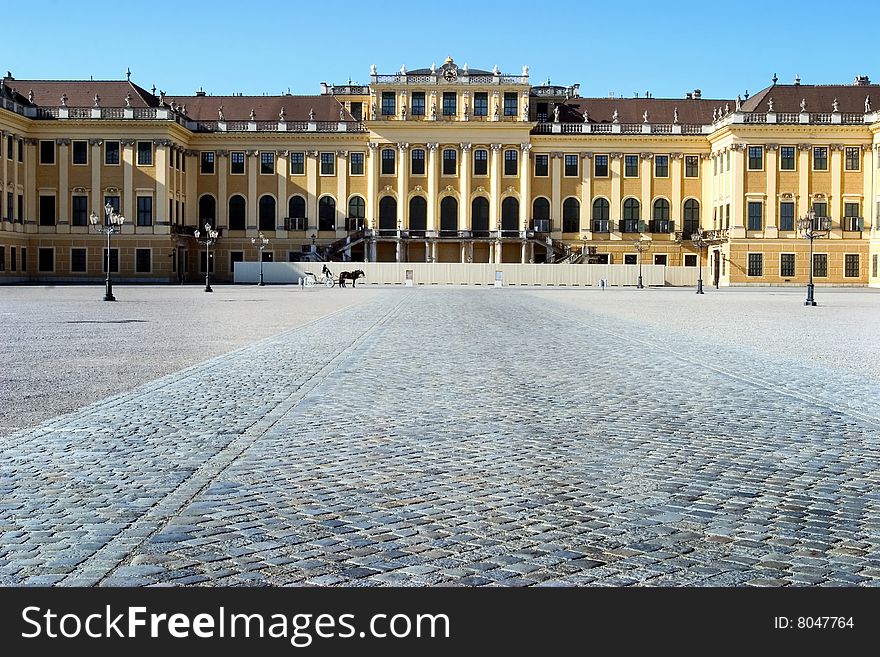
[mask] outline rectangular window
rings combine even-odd
[[[780,277],[791,277],[795,276],[795,253],[780,253]]]
[[[205,250],[200,250],[200,260],[199,269],[200,273],[205,273],[206,261],[206,254]],[[213,249],[210,253],[210,273],[213,273],[214,271],[215,251]]]
[[[859,203],[854,203],[848,202],[844,204],[844,217],[859,217]]]
[[[624,254],[624,260],[623,264],[628,265],[634,265],[638,264],[638,259],[637,254]]]
[[[137,196],[137,218],[136,222],[137,226],[148,226],[152,225],[152,197],[148,196]]]
[[[381,103],[381,114],[384,116],[392,116],[396,114],[396,103],[395,92],[391,91],[386,92],[382,92]]]
[[[638,177],[639,173],[638,168],[638,159],[639,159],[637,155],[625,155],[625,167],[624,176],[632,178]]]
[[[780,170],[789,171],[794,171],[796,168],[796,158],[795,156],[796,150],[794,146],[782,146],[780,149]]]
[[[426,110],[425,92],[412,92],[412,116],[425,116]]]
[[[856,278],[860,276],[859,254],[845,254],[844,259],[844,277],[851,278]]]
[[[442,157],[442,171],[443,175],[455,175],[457,168],[457,154],[455,150],[451,149],[444,149]]]
[[[290,169],[292,175],[304,175],[305,171],[304,170],[305,154],[302,152],[292,152],[290,155]]]
[[[476,92],[474,95],[474,116],[488,116],[488,92]]]
[[[135,250],[135,271],[138,273],[151,273],[151,250],[147,248],[139,248]]]
[[[23,163],[24,161],[24,140],[19,138],[18,143],[18,162]]]
[[[425,151],[421,149],[413,149],[411,153],[411,175],[425,175]]]
[[[656,155],[654,159],[655,167],[655,178],[667,178],[669,175],[669,159],[667,155]]]
[[[505,92],[503,98],[503,110],[504,116],[516,116],[517,114],[518,96],[516,92]]]
[[[549,174],[549,156],[546,154],[537,154],[534,156],[535,162],[535,177],[547,177]]]
[[[0,245],[0,271],[5,271],[5,246]]]
[[[488,152],[483,149],[476,149],[474,152],[474,175],[485,176],[488,172]]]
[[[355,121],[362,121],[363,117],[362,102],[350,102],[350,113]]]
[[[847,147],[845,150],[845,170],[850,171],[858,171],[860,168],[860,147]]]
[[[354,152],[350,154],[350,175],[364,175],[364,153],[360,152]]]
[[[23,224],[24,218],[24,194],[17,194],[17,212],[18,222]]]
[[[51,226],[56,224],[56,200],[54,195],[39,195],[39,225],[44,226]]]
[[[260,175],[270,175],[275,173],[275,153],[270,151],[260,151]]]
[[[816,277],[828,277],[828,258],[827,254],[814,254],[813,261],[813,275]]]
[[[517,175],[518,169],[518,155],[516,150],[506,150],[504,154],[504,175],[509,176],[513,176]]]
[[[594,177],[608,177],[609,173],[609,155],[594,155]]]
[[[6,219],[13,222],[14,212],[14,194],[11,192],[7,192],[6,197]]]
[[[747,275],[750,277],[759,277],[763,275],[763,253],[748,253],[748,266]]]
[[[151,166],[153,163],[152,142],[146,141],[137,141],[137,166]]]
[[[208,175],[213,175],[215,172],[215,151],[203,151],[200,155],[200,164],[201,162],[200,170],[201,174]]]
[[[391,149],[383,149],[381,155],[381,175],[393,175],[395,170],[395,152]]]
[[[872,277],[877,278],[880,271],[880,257],[878,257],[878,254],[873,254],[872,259]]]
[[[685,178],[697,178],[699,175],[699,156],[685,156]]]
[[[7,159],[12,160],[14,156],[14,141],[12,136],[7,136]]]
[[[827,207],[827,203],[823,202],[814,202],[812,205],[812,209],[817,217],[828,217]]]
[[[667,266],[667,254],[654,254],[654,265],[660,265]]]
[[[758,171],[763,170],[763,147],[759,146],[748,146],[748,169]]]
[[[245,172],[245,153],[241,151],[234,151],[230,153],[230,173],[233,175],[243,175]],[[291,154],[291,162],[292,160],[295,154]]]
[[[16,247],[10,247],[10,268],[14,273],[17,269],[17,256]]]
[[[564,176],[569,177],[577,177],[579,174],[578,159],[578,155],[564,155]]]
[[[457,96],[456,92],[443,92],[442,99],[442,114],[445,116],[455,116],[457,112]]]
[[[120,209],[120,196],[104,196],[104,207],[109,203],[116,213],[119,213]],[[106,216],[103,222],[106,223]],[[103,208],[101,214],[104,214]]]
[[[331,152],[320,152],[320,175],[331,176],[335,175],[335,153]]]
[[[38,270],[41,272],[54,272],[54,248],[41,248],[38,249]]]
[[[795,230],[795,202],[780,202],[780,217],[779,230],[786,231],[791,231]]]
[[[39,163],[42,165],[51,165],[55,164],[55,147],[56,145],[54,140],[40,140],[40,156]]]
[[[748,230],[758,231],[763,229],[763,218],[762,214],[763,206],[762,202],[748,202]]]
[[[88,165],[88,141],[72,141],[72,164],[77,165]]]
[[[823,171],[828,169],[828,151],[827,147],[814,147],[813,152],[813,170]]]
[[[119,273],[119,253],[118,248],[111,248],[109,255],[110,273]],[[102,257],[103,263],[103,272],[107,273],[107,265],[108,253],[107,248],[104,248]]]
[[[119,165],[120,161],[120,141],[105,141],[105,165]]]
[[[72,197],[71,212],[71,223],[75,226],[88,226],[88,197],[81,195],[75,195]]]
[[[684,267],[697,267],[697,254],[686,254],[684,257]]]

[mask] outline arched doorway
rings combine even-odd
[[[440,209],[440,228],[441,234],[452,235],[457,234],[458,220],[458,202],[453,196],[446,196],[441,200]]]

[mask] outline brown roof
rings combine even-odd
[[[683,124],[699,124],[703,125],[712,123],[714,109],[728,105],[732,112],[735,101],[723,99],[668,99],[646,98],[583,98],[579,97],[566,100],[560,106],[560,122],[583,122],[584,111],[588,111],[589,123],[612,123],[613,113],[617,110],[619,123],[643,123],[644,112],[648,111],[648,123],[673,123],[674,113],[678,109],[678,123]],[[552,120],[552,107],[549,115]]]
[[[863,113],[865,109],[865,99],[870,95],[872,107],[880,107],[880,85],[773,85],[762,90],[741,103],[743,111],[768,112],[768,99],[773,98],[775,112],[790,113],[800,112],[801,101],[806,100],[806,112],[828,113],[832,112],[834,99],[837,99],[839,111],[843,113]]]
[[[219,110],[222,105],[223,118],[228,121],[248,121],[253,108],[256,121],[273,121],[278,119],[282,107],[284,107],[286,121],[308,121],[310,110],[314,110],[315,121],[339,121],[342,106],[336,98],[328,95],[302,96],[288,95],[268,96],[168,96],[166,101],[186,106],[186,114],[190,119],[205,121],[217,121],[219,117]],[[355,120],[346,110],[343,120]]]
[[[93,107],[95,95],[99,96],[100,107],[126,107],[125,98],[131,93],[131,107],[155,107],[159,104],[158,99],[148,91],[129,81],[107,81],[20,80],[6,77],[2,80],[4,86],[15,89],[17,93],[26,100],[33,91],[33,105],[47,107],[59,107],[62,103],[61,98],[64,93],[67,97],[67,105],[71,107]]]

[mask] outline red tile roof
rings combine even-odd
[[[131,107],[157,107],[160,101],[148,91],[129,81],[31,80],[23,80],[5,77],[2,84],[10,89],[14,88],[25,100],[32,96],[34,105],[46,107],[57,107],[62,105],[62,94],[66,94],[66,104],[70,107],[94,107],[95,94],[99,96],[100,107],[126,107],[126,96],[131,93]]]
[[[843,113],[865,113],[865,97],[870,97],[873,109],[880,109],[880,85],[773,85],[764,89],[742,102],[743,111],[765,112],[769,110],[768,100],[772,97],[776,113],[800,113],[801,100],[806,100],[806,113],[830,113],[833,109],[833,102],[837,98],[839,111]]]
[[[678,123],[683,124],[708,124],[712,123],[714,109],[728,106],[731,112],[734,107],[734,101],[725,99],[668,99],[646,98],[583,98],[579,97],[566,100],[560,105],[560,122],[583,122],[585,110],[591,123],[610,123],[613,119],[613,112],[617,110],[619,123],[644,123],[644,112],[648,111],[648,123],[673,123],[674,113],[678,109]],[[548,119],[553,120],[553,102],[549,106]],[[532,99],[532,102],[540,102],[540,99]]]

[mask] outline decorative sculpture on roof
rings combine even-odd
[[[768,111],[772,113],[773,112],[775,111],[774,106],[774,101],[772,97],[771,96],[768,100]]]
[[[283,122],[286,120],[286,111],[283,105],[280,109],[279,114],[279,120]]]
[[[673,117],[673,124],[677,124],[679,123],[679,119],[678,108],[676,107],[674,108]]]
[[[740,95],[739,94],[736,96],[735,103],[735,112],[741,112],[742,108],[742,100]]]
[[[803,98],[800,104],[800,110],[801,112],[805,112],[806,110],[806,106],[807,104],[805,98]]]
[[[497,64],[493,67],[492,71],[495,76],[500,75],[500,70]]]
[[[94,107],[100,107],[100,98],[98,94],[96,93],[94,97]]]
[[[309,121],[314,121],[315,119],[315,112],[313,108],[310,108],[309,113]]]
[[[619,123],[619,116],[618,111],[616,108],[613,110],[612,117],[612,123],[616,124]]]
[[[377,68],[375,64],[372,64],[370,67],[370,74],[374,76],[377,75]]]
[[[557,103],[554,107],[553,111],[554,117],[554,123],[559,123],[559,117],[560,111],[559,106]]]
[[[648,110],[645,110],[643,113],[643,123],[648,123],[649,115]]]
[[[866,96],[865,103],[865,113],[870,113],[872,110],[871,105],[870,96]]]
[[[585,123],[589,123],[589,112],[586,110],[584,110],[583,113],[583,122]]]
[[[130,108],[131,106],[132,96],[130,92],[126,95],[125,100],[125,107]]]
[[[718,109],[717,107],[713,107],[713,122],[717,121],[718,119]]]
[[[159,94],[159,101],[160,105],[164,105],[165,103],[165,91],[160,89]]]
[[[726,103],[724,107],[724,115],[728,115],[730,112],[729,107],[729,103]]]
[[[255,121],[256,117],[255,116],[255,110],[253,107],[250,111],[249,117],[250,121]]]
[[[66,93],[62,93],[61,98],[61,106],[63,107],[67,107],[67,103],[68,99]]]
[[[32,104],[33,104],[34,100],[34,93],[32,89],[28,91],[28,102]]]
[[[430,68],[430,72],[433,74],[436,73],[436,67],[435,63],[432,62],[432,64]]]
[[[406,65],[402,65],[400,69],[400,74],[405,76],[406,74],[407,76],[407,70],[405,66]]]
[[[371,120],[375,120],[376,119],[377,107],[375,102],[374,101],[371,105],[371,112],[370,116]]]
[[[529,69],[528,65],[524,65],[522,68],[522,76],[524,77],[528,77],[529,73]]]
[[[837,113],[839,112],[839,103],[837,98],[834,98],[832,104],[832,112]]]
[[[219,121],[223,121],[225,120],[223,111],[223,107],[222,105],[218,107],[218,117]]]
[[[345,111],[343,107],[340,107],[339,116],[339,121],[345,121]]]

